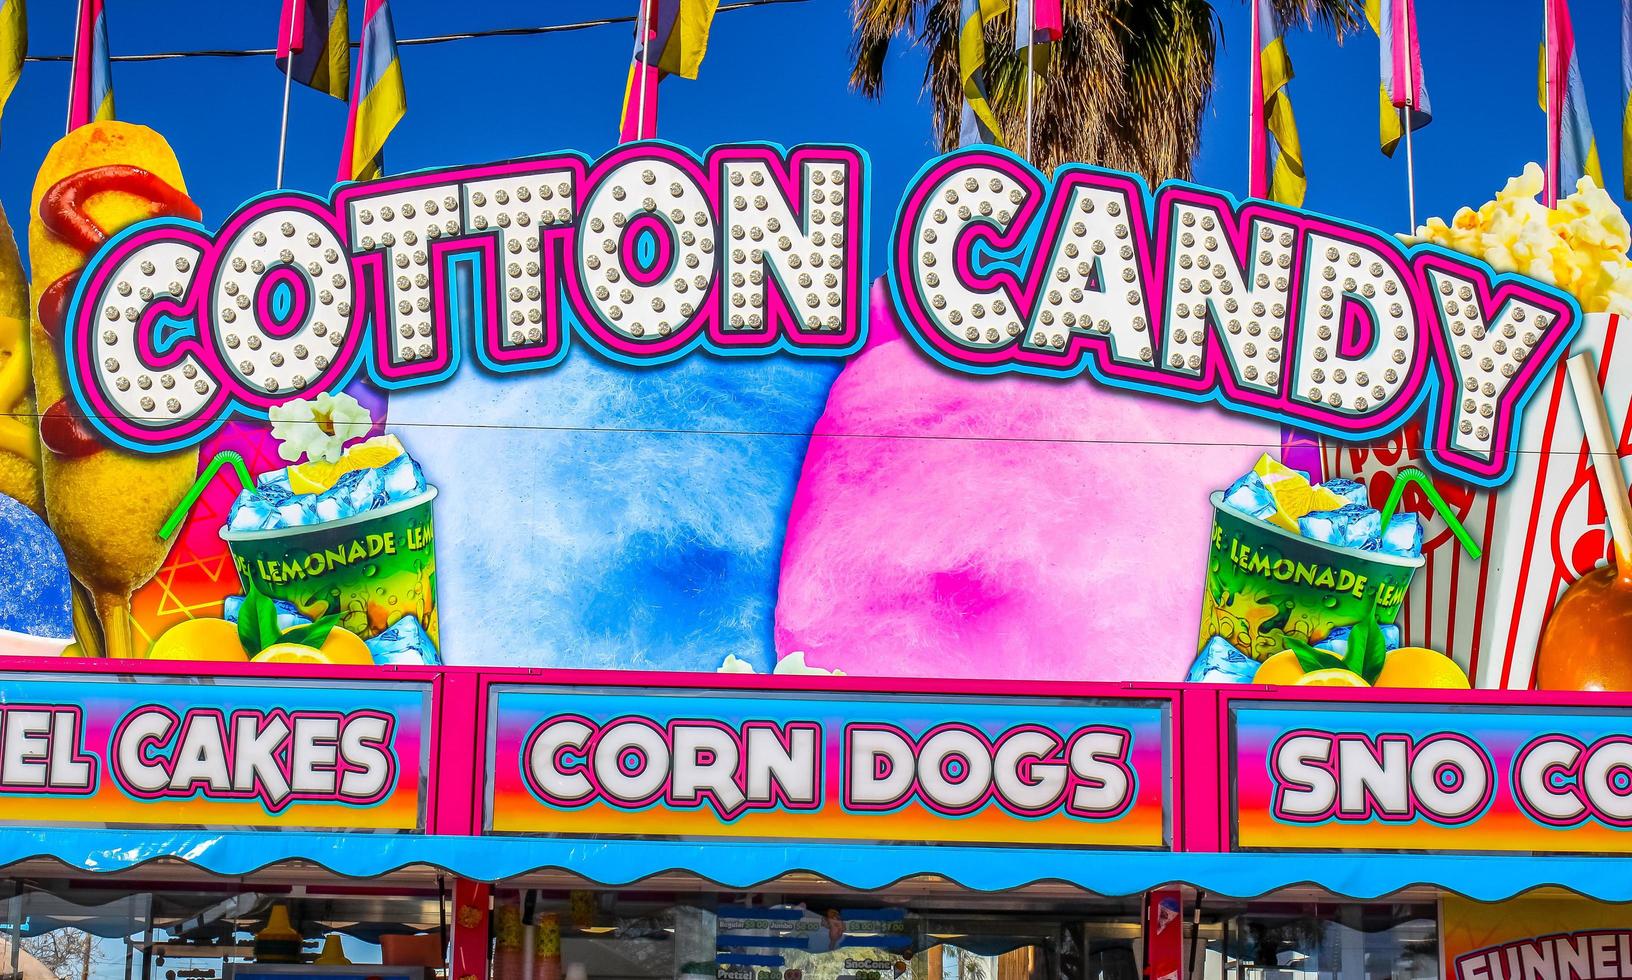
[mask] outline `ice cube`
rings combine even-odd
[[[1369,497],[1365,485],[1357,481],[1345,479],[1332,479],[1318,485],[1350,503],[1362,506],[1369,506]]]
[[[314,508],[314,514],[318,520],[324,522],[348,518],[384,504],[387,500],[384,489],[384,483],[378,469],[351,470],[341,476],[332,487],[318,495]]]
[[[388,499],[393,502],[410,499],[417,496],[425,491],[426,485],[419,465],[406,455],[400,455],[379,468]]]
[[[294,496],[293,492],[285,485],[277,484],[269,484],[267,485],[257,485],[256,490],[261,496],[276,506],[286,502]]]
[[[1414,513],[1392,515],[1381,536],[1380,549],[1382,553],[1399,557],[1418,558],[1422,553],[1423,530],[1418,516]]]
[[[1197,655],[1184,680],[1190,683],[1250,683],[1260,664],[1220,636],[1213,636]]]
[[[415,665],[440,666],[442,662],[435,645],[423,629],[416,616],[405,615],[390,627],[364,642],[378,665]]]
[[[273,599],[277,612],[277,625],[280,631],[286,631],[297,626],[309,624],[312,620],[301,612],[293,603],[282,599]],[[236,623],[244,601],[243,596],[227,596],[223,603],[223,618],[230,622]]]
[[[1255,518],[1266,518],[1276,512],[1276,503],[1269,490],[1257,472],[1249,472],[1229,487],[1223,498],[1224,504],[1239,513]]]
[[[1312,644],[1315,648],[1333,653],[1339,657],[1347,656],[1349,639],[1353,628],[1349,626],[1341,626],[1335,628],[1323,639]],[[1387,651],[1397,649],[1401,643],[1400,627],[1393,624],[1384,624],[1380,626]]]
[[[284,526],[278,512],[276,503],[256,491],[246,489],[240,493],[233,503],[228,520],[229,529],[235,531],[252,531],[274,529]]]
[[[318,523],[315,507],[317,499],[314,495],[307,494],[290,497],[277,507],[277,512],[284,526],[293,527],[304,526]]]
[[[1380,534],[1380,513],[1372,508],[1354,504],[1348,504],[1334,511],[1317,511],[1306,514],[1298,519],[1299,532],[1306,537],[1335,547],[1363,549],[1370,543],[1374,546]]]
[[[263,473],[256,478],[256,485],[264,491],[267,487],[275,487],[291,492],[287,468],[281,468]]]

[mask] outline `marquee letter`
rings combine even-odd
[[[1157,250],[1167,263],[1165,274],[1165,310],[1162,349],[1164,371],[1203,379],[1211,375],[1206,362],[1215,357],[1232,383],[1267,396],[1278,395],[1284,366],[1281,362],[1290,306],[1290,278],[1297,228],[1258,205],[1246,207],[1241,218],[1234,217],[1225,199],[1183,187],[1163,190],[1158,206],[1163,223],[1159,233],[1167,245]],[[1221,342],[1216,347],[1208,344],[1209,332]]]
[[[1552,781],[1554,773],[1574,776],[1584,746],[1570,737],[1557,735],[1539,738],[1529,744],[1519,753],[1514,779],[1515,796],[1525,811],[1534,818],[1549,825],[1570,826],[1579,822],[1587,815],[1587,807],[1576,793],[1556,790]]]
[[[845,804],[847,808],[863,810],[890,810],[904,802],[912,789],[916,775],[915,755],[912,743],[896,730],[872,726],[852,725],[846,731],[848,774],[845,787]]]
[[[817,748],[819,729],[812,723],[789,723],[782,734],[769,724],[749,723],[745,728],[746,753],[745,780],[749,800],[755,803],[775,801],[779,792],[788,805],[795,808],[814,806],[817,802],[817,783],[819,771]]]
[[[1398,395],[1419,390],[1427,358],[1410,289],[1410,273],[1392,242],[1368,241],[1369,235],[1358,231],[1343,236],[1333,227],[1325,232],[1307,231],[1301,277],[1294,379],[1289,394],[1292,401],[1321,407],[1327,425],[1348,417],[1356,430],[1392,422],[1412,406]]]
[[[560,767],[559,760],[563,750],[571,749],[581,757],[587,754],[587,745],[595,729],[581,719],[552,720],[535,732],[526,753],[526,769],[529,781],[537,792],[552,802],[564,805],[573,805],[590,799],[595,794],[595,785],[583,774],[581,766],[570,770]]]
[[[388,748],[392,723],[391,717],[372,713],[348,716],[341,734],[339,752],[348,768],[340,777],[338,795],[349,801],[371,802],[382,797],[389,787],[393,768],[391,755]]]
[[[717,217],[699,165],[683,152],[636,144],[613,152],[590,175],[578,233],[577,266],[581,309],[592,336],[617,355],[645,361],[686,349],[715,312],[710,303],[717,269],[714,252],[719,235]]]
[[[290,196],[253,206],[236,216],[222,231],[208,298],[213,345],[228,373],[233,390],[247,404],[264,409],[313,392],[327,390],[348,364],[359,339],[351,336],[350,316],[354,285],[349,255],[328,212],[300,198]]]
[[[1081,783],[1073,789],[1068,807],[1070,812],[1081,815],[1107,816],[1121,812],[1131,804],[1132,774],[1125,760],[1130,736],[1127,731],[1107,729],[1087,729],[1073,737],[1068,752],[1069,768]]]
[[[1271,758],[1277,791],[1273,811],[1275,816],[1293,820],[1317,819],[1331,812],[1338,802],[1338,782],[1328,768],[1333,741],[1329,735],[1299,734],[1282,738],[1274,747]]]
[[[670,798],[673,803],[684,806],[700,804],[705,793],[711,795],[723,816],[733,815],[743,804],[745,797],[735,781],[741,755],[734,735],[730,730],[713,723],[689,721],[671,723],[671,737],[673,744],[673,774]]]
[[[1466,471],[1483,482],[1500,483],[1511,469],[1522,409],[1578,327],[1578,313],[1567,298],[1544,293],[1520,280],[1503,277],[1493,286],[1484,272],[1445,254],[1431,253],[1420,260],[1429,288],[1441,391],[1432,422],[1430,450],[1445,464]]]
[[[595,775],[607,799],[621,806],[642,806],[659,795],[668,777],[671,759],[665,733],[645,719],[630,719],[612,723],[598,735],[592,754]]]
[[[786,156],[770,149],[732,147],[711,153],[709,167],[717,172],[729,239],[722,249],[722,311],[715,339],[732,347],[775,344],[783,336],[797,337],[800,345],[839,346],[852,343],[859,337],[866,295],[861,259],[865,245],[865,159],[858,150],[838,147],[801,147]]]
[[[233,786],[241,792],[258,792],[275,812],[290,797],[290,786],[280,766],[277,755],[291,731],[279,712],[263,718],[258,713],[246,712],[234,717],[233,760]]]

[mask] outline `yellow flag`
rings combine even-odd
[[[9,99],[19,80],[27,51],[27,25],[25,0],[5,0],[0,7],[0,111]]]
[[[1278,149],[1271,174],[1269,191],[1271,200],[1295,207],[1302,207],[1307,187],[1300,141],[1287,87],[1293,76],[1292,68],[1272,13],[1261,21],[1262,49],[1260,53],[1261,90],[1264,103],[1265,126],[1275,140]],[[1259,0],[1260,9],[1268,12],[1268,4]]]

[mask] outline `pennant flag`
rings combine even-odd
[[[706,53],[711,25],[719,0],[642,0],[645,5],[646,29],[644,38],[638,38],[626,86],[620,131],[621,141],[655,138],[657,130],[657,84],[669,74],[695,80]]]
[[[1621,64],[1623,95],[1623,196],[1632,200],[1632,0],[1622,0],[1621,37]]]
[[[382,153],[387,137],[405,113],[406,101],[394,30],[386,0],[366,0],[357,71],[350,106],[346,138],[342,148],[339,171],[339,180],[368,179],[383,172]]]
[[[0,5],[0,111],[3,109],[19,80],[27,52],[27,25],[25,0],[5,0]]]
[[[1015,0],[1015,50],[1035,72],[1046,73],[1052,57],[1052,44],[1059,41],[1063,35],[1063,14],[1061,0]]]
[[[1556,161],[1557,174],[1550,174],[1547,205],[1552,206],[1558,196],[1569,194],[1583,175],[1589,177],[1601,187],[1605,186],[1587,105],[1579,60],[1576,53],[1567,0],[1545,0],[1548,26],[1541,52],[1541,65],[1538,77],[1538,93],[1541,106],[1548,115],[1549,163]],[[1549,89],[1548,78],[1556,79],[1558,84]]]
[[[288,71],[293,80],[338,99],[347,99],[350,93],[349,18],[347,0],[284,0],[280,21],[277,52],[275,62],[280,71]]]
[[[115,119],[114,100],[108,46],[106,18],[102,0],[80,0],[72,67],[68,127],[70,131],[91,122]]]
[[[1423,73],[1415,17],[1414,0],[1366,0],[1366,15],[1380,42],[1380,131],[1382,152],[1391,157],[1404,134],[1407,118],[1414,132],[1431,122],[1431,104]]]
[[[1259,56],[1253,80],[1253,150],[1251,196],[1268,198],[1277,202],[1297,207],[1302,207],[1307,186],[1298,133],[1287,88],[1294,74],[1276,16],[1269,0],[1253,0],[1253,45]],[[1271,137],[1276,145],[1272,154],[1267,139]]]
[[[1003,15],[1008,7],[1008,0],[961,0],[958,51],[960,77],[964,99],[960,120],[959,145],[964,146],[977,143],[985,143],[1002,146],[1001,127],[989,103],[985,70],[986,54],[984,35],[985,26]]]

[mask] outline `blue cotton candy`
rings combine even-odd
[[[697,354],[661,367],[632,368],[615,364],[587,349],[578,349],[549,371],[497,377],[467,368],[445,384],[393,393],[390,413],[407,450],[439,493],[434,505],[440,650],[449,663],[712,671],[731,653],[768,672],[774,667],[772,624],[783,535],[810,432],[820,414],[838,364],[792,358],[712,358]]]
[[[73,636],[69,575],[65,557],[54,535],[44,521],[21,503],[7,496],[0,495],[0,630],[55,639],[67,639]]]

